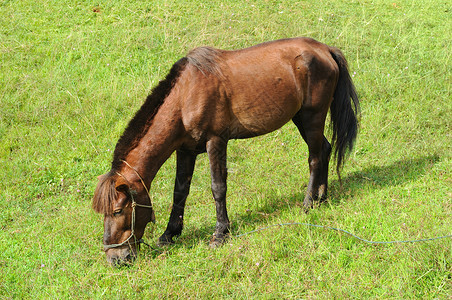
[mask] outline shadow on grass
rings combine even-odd
[[[342,187],[337,179],[330,181],[330,187],[329,196],[326,201],[333,205],[337,205],[340,200],[352,198],[356,191],[366,189],[375,190],[390,186],[396,186],[416,179],[421,176],[436,163],[440,160],[439,155],[431,155],[418,158],[400,160],[385,166],[373,166],[344,176],[342,176]],[[279,214],[281,210],[299,207],[302,214],[302,204],[304,196],[304,191],[301,192],[277,198],[272,198],[265,200],[265,204],[252,211],[245,209],[241,212],[229,215],[232,222],[231,234],[236,235],[242,233],[240,229],[242,226],[253,227],[259,227],[268,226],[268,219]],[[203,226],[196,228],[186,229],[179,240],[169,248],[176,250],[181,247],[191,247],[196,245],[201,241],[208,243],[214,230],[214,220],[208,220]]]
[[[338,203],[339,199],[344,197],[344,193],[347,194],[347,199],[354,195],[356,191],[365,189],[374,190],[390,186],[397,186],[416,179],[423,175],[429,169],[440,160],[439,156],[435,154],[412,159],[405,159],[397,161],[389,165],[383,166],[374,166],[349,174],[342,178],[342,187],[337,179],[330,182],[330,188],[328,200],[331,204]]]

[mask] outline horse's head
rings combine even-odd
[[[128,181],[124,174],[111,172],[99,177],[99,181],[95,193],[93,201],[93,207],[96,212],[104,214],[104,228],[103,243],[108,262],[114,266],[118,266],[130,263],[135,259],[137,252],[137,245],[142,237],[146,226],[149,221],[155,221],[154,213],[151,204],[147,189],[141,179]]]

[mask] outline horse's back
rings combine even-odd
[[[310,84],[318,82],[335,73],[336,65],[329,52],[329,47],[312,39],[304,38],[296,38],[269,42],[241,50],[224,52],[224,64],[222,68],[225,78],[224,84],[228,94],[230,106],[234,117],[235,132],[241,133],[245,137],[264,134],[279,128],[289,121],[305,105],[311,105]]]
[[[312,106],[311,90],[315,85],[329,77],[337,71],[337,66],[331,56],[330,48],[326,45],[309,38],[292,38],[263,43],[255,46],[239,50],[227,51],[203,47],[189,53],[189,58],[194,62],[189,70],[186,82],[190,85],[190,92],[185,95],[185,113],[183,117],[186,128],[196,128],[198,140],[205,132],[209,132],[213,135],[223,133],[227,131],[229,138],[246,138],[266,134],[279,128],[292,119],[297,112],[305,106]],[[329,109],[326,104],[323,109]],[[211,64],[216,64],[214,69]],[[212,69],[216,72],[208,72]]]

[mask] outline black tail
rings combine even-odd
[[[332,143],[335,148],[335,155],[337,163],[336,169],[340,180],[340,170],[347,152],[352,150],[358,131],[358,121],[357,117],[360,112],[360,106],[356,91],[349,73],[346,59],[340,50],[336,48],[331,48],[330,53],[337,64],[339,68],[339,77],[333,100],[330,109],[331,120],[333,133]]]

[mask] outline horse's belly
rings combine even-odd
[[[265,91],[263,90],[254,97],[244,97],[237,99],[237,103],[232,103],[233,122],[231,128],[231,138],[246,138],[265,134],[273,131],[281,127],[293,118],[294,115],[300,110],[302,101],[298,96],[296,91],[289,92],[288,90],[282,93],[275,93],[272,91]]]
[[[246,57],[235,63],[230,62],[230,73],[228,77],[227,85],[225,85],[232,114],[233,126],[233,133],[237,132],[235,138],[243,138],[266,134],[279,128],[292,119],[292,118],[301,108],[303,101],[303,89],[297,74],[294,73],[295,65],[292,65],[292,60],[286,60],[281,53],[270,52],[261,59],[257,59],[255,55],[245,55]]]

